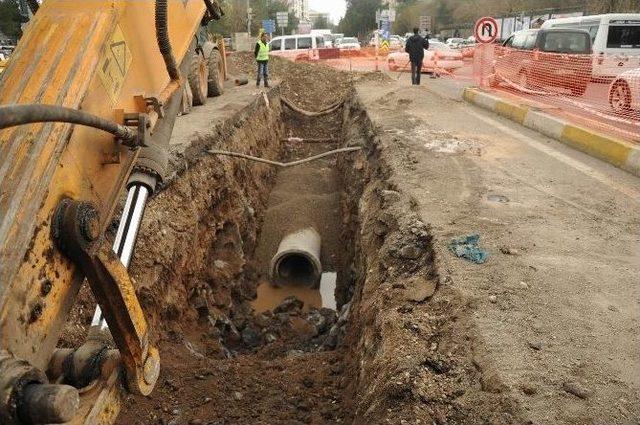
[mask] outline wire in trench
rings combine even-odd
[[[323,110],[317,112],[307,111],[300,108],[287,99],[281,96],[281,101],[287,106],[294,111],[306,116],[311,117],[316,117],[326,115],[331,113],[335,111],[342,106],[345,102],[345,100],[342,100],[331,106]]]
[[[362,150],[362,146],[357,146],[353,147],[349,147],[337,149],[316,155],[308,158],[287,163],[265,159],[241,153],[221,150],[209,150],[208,153],[215,155],[227,156],[241,158],[282,168],[288,168],[304,164],[330,156],[342,153],[348,153]]]

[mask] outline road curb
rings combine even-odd
[[[476,88],[466,88],[462,94],[465,101],[489,110],[531,129],[535,130],[547,136],[555,139],[587,154],[600,159],[640,177],[640,146],[636,146],[628,142],[582,127],[574,125],[565,120],[554,117],[531,107],[510,102]]]

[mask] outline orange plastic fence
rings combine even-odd
[[[374,47],[366,47],[359,50],[341,50],[339,58],[324,61],[320,59],[319,63],[341,70],[366,71],[410,72],[409,56],[402,48],[389,49],[379,49],[377,56]],[[444,52],[435,50],[426,51],[422,69],[424,73],[432,73],[442,76],[464,79],[470,79],[473,54],[473,49],[449,51]]]
[[[586,125],[606,131],[610,131],[632,140],[640,140],[640,56],[630,55],[593,55],[588,48],[584,53],[579,51],[568,53],[561,47],[552,46],[546,51],[517,49],[498,45],[482,45],[474,51],[473,76],[476,84],[482,88],[516,94],[543,106],[548,106],[551,113],[559,112],[573,116]],[[559,54],[553,49],[565,51]]]

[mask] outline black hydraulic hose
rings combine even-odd
[[[27,0],[27,3],[31,13],[35,15],[39,8],[39,4],[37,0]]]
[[[169,75],[172,80],[180,80],[180,75],[176,61],[172,51],[168,31],[168,23],[167,0],[156,0],[155,7],[155,17],[156,37],[159,48],[162,55]]]
[[[128,127],[85,112],[56,105],[26,104],[22,105],[16,105],[0,106],[0,129],[35,123],[54,122],[62,122],[86,126],[98,129],[112,134],[125,142],[130,142],[136,140],[137,136],[135,131]]]

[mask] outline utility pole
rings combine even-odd
[[[249,35],[250,37],[251,33],[251,22],[252,18],[251,14],[252,12],[250,4],[250,0],[246,0],[247,14],[247,32]]]

